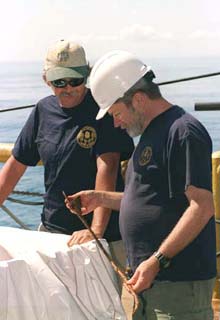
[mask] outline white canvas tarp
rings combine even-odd
[[[117,289],[117,285],[116,278],[111,266],[94,241],[68,248],[66,243],[69,237],[65,235],[33,231],[29,231],[13,228],[0,227],[0,320],[93,320],[98,319],[102,320],[113,319],[124,320],[126,318]],[[104,247],[108,252],[108,246],[106,240],[101,240]]]

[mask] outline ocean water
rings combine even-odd
[[[174,104],[178,104],[199,119],[206,127],[213,141],[213,151],[220,151],[220,111],[194,111],[194,105],[198,102],[220,102],[220,76],[216,76],[207,78],[179,83],[161,86],[161,91],[165,98]],[[42,62],[12,63],[0,63],[0,109],[34,104],[40,99],[52,93],[50,89],[42,79]],[[150,58],[146,59],[147,64],[151,65],[156,75],[156,82],[161,82],[209,73],[220,72],[220,59],[217,57],[200,57],[196,58],[164,58],[158,59]],[[0,142],[15,142],[16,138],[33,108],[27,109],[0,113]],[[43,176],[43,167],[38,166],[33,168],[28,168],[24,175],[16,186],[15,190],[44,193]],[[36,229],[40,221],[41,206],[26,206],[5,201],[4,205],[7,207],[32,229]],[[0,209],[0,225],[18,227],[18,225]],[[41,201],[39,197],[13,196],[15,198],[34,201]],[[136,144],[138,139],[134,139]],[[0,163],[0,167],[4,164]]]

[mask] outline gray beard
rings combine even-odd
[[[131,126],[126,129],[128,134],[129,134],[129,136],[133,138],[142,134],[143,132],[143,120],[142,115],[138,114],[136,114],[135,120],[133,124]]]
[[[136,123],[135,125],[131,127],[126,129],[126,130],[129,135],[129,136],[133,138],[142,134],[143,130],[142,125],[140,123]]]

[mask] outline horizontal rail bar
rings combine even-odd
[[[220,75],[220,72],[216,72],[214,73],[205,74],[201,75],[195,76],[183,78],[174,80],[168,81],[157,83],[159,86],[164,85],[176,83],[181,82],[193,80],[203,78],[215,76]]]
[[[195,111],[215,111],[220,110],[220,102],[206,102],[202,103],[195,103],[195,108],[194,106]]]
[[[0,109],[0,112],[4,112],[17,110],[29,108],[36,106],[34,105],[29,105],[25,106],[15,107],[4,109]]]

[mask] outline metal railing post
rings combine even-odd
[[[220,254],[219,256],[220,248],[220,226],[219,222],[220,218],[220,151],[219,151],[212,153],[212,177],[213,193],[215,209],[216,227],[216,235],[217,257],[217,276],[214,290],[213,295],[213,300],[212,298],[214,313],[215,311],[215,319],[220,319],[220,318],[217,317],[220,316]]]

